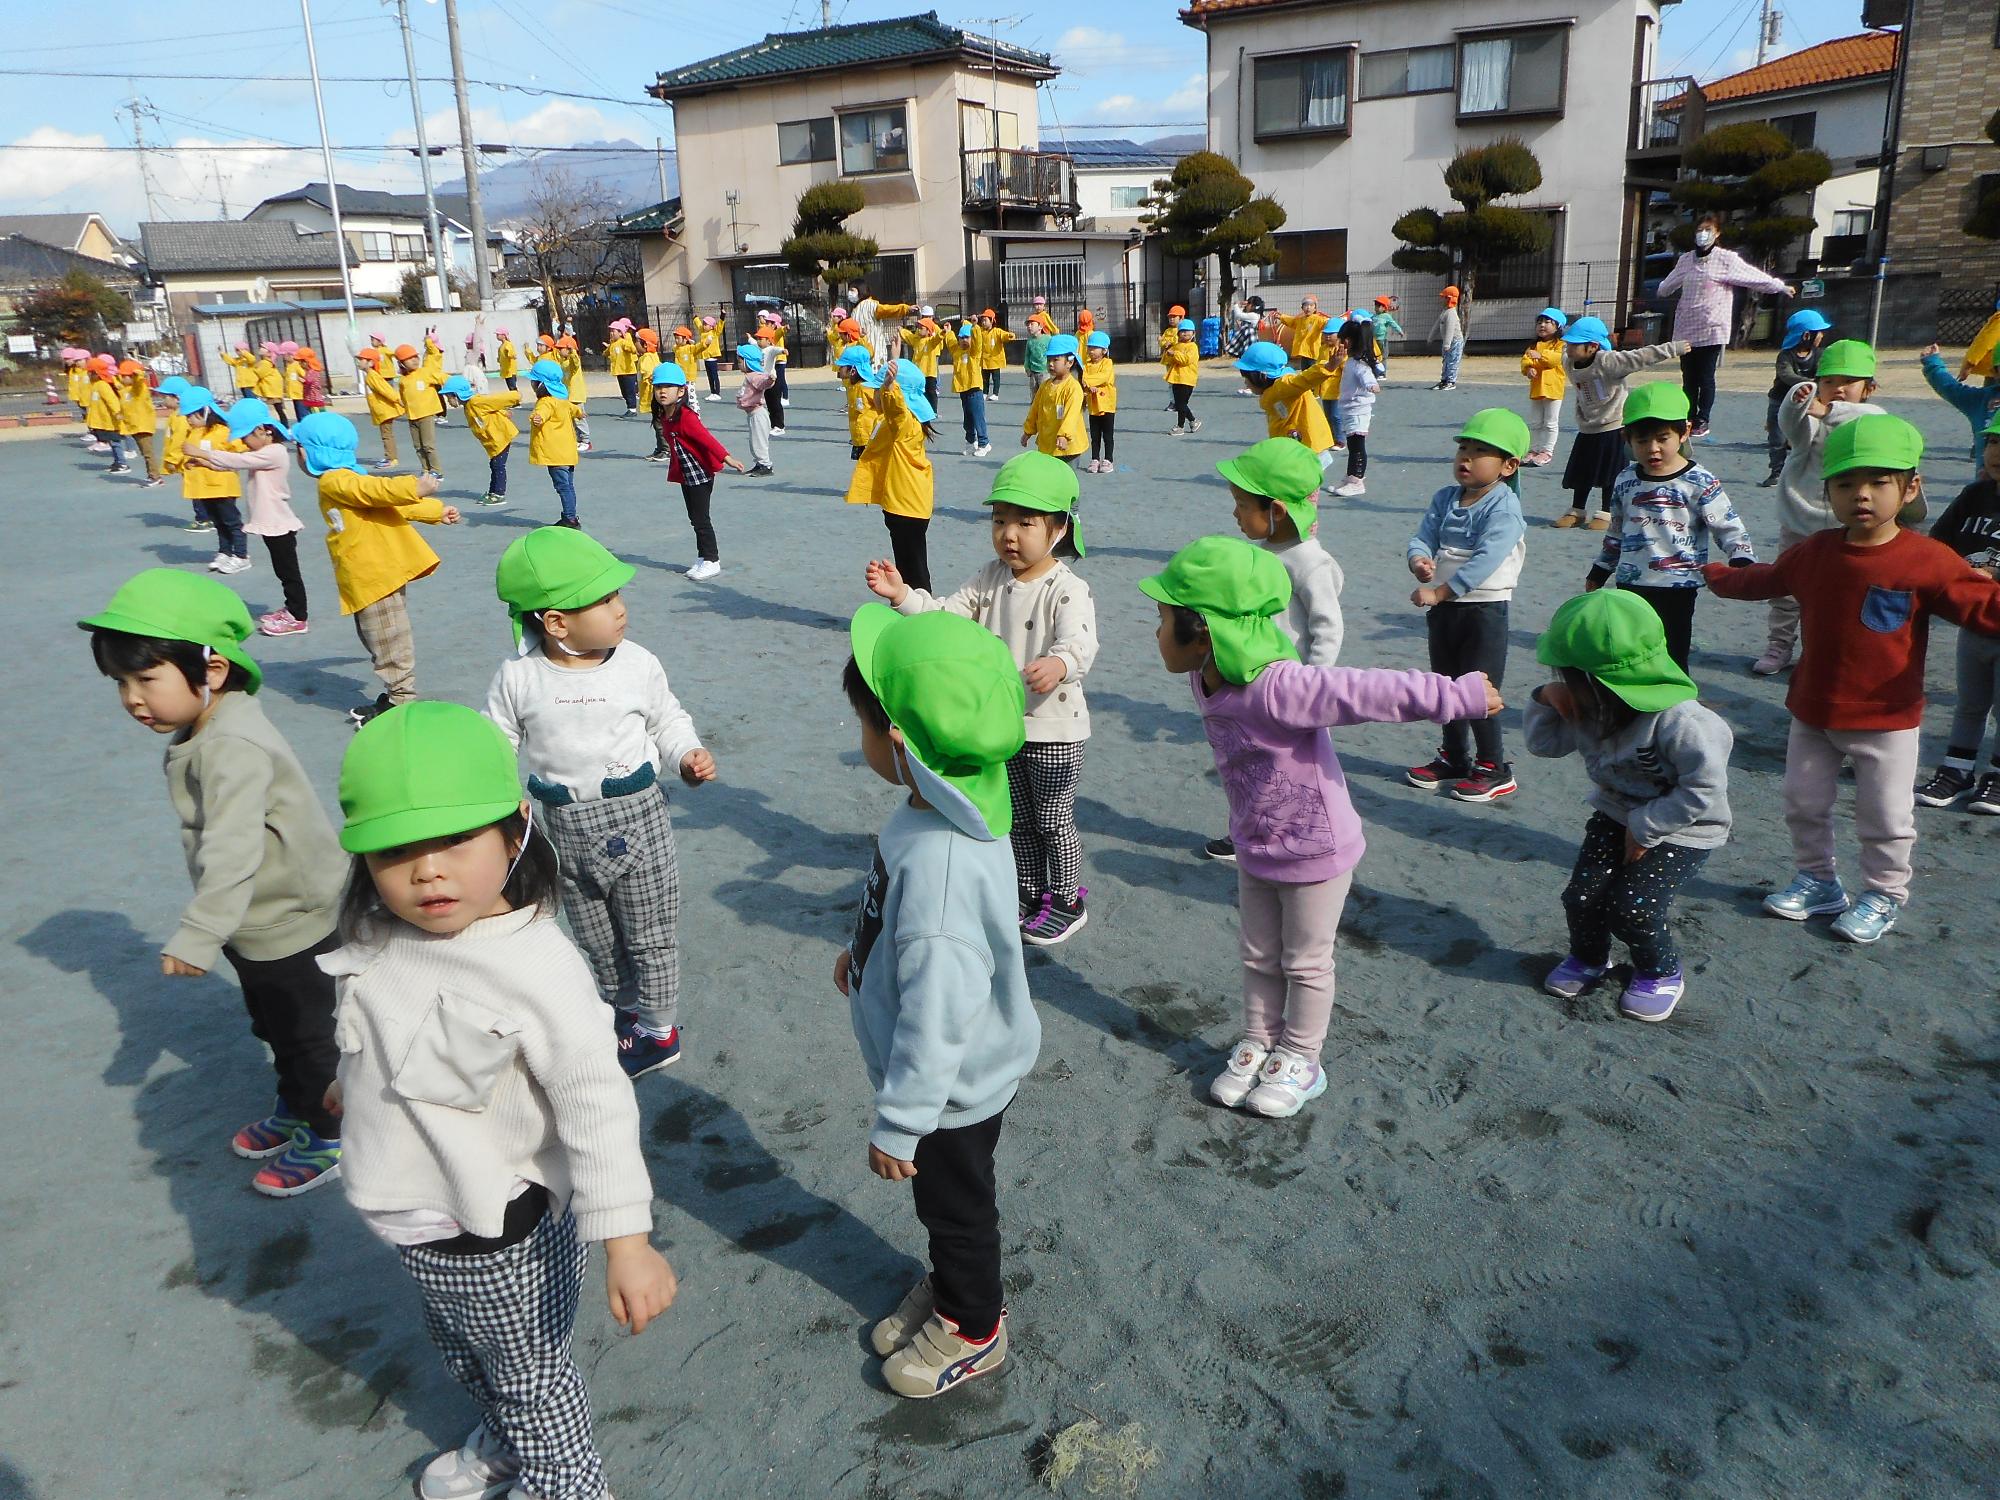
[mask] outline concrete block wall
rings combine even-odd
[[[1891,272],[1939,272],[1952,287],[2000,283],[2000,243],[1966,236],[1961,227],[1972,205],[1976,181],[1983,174],[2000,174],[2000,147],[1984,139],[1983,123],[2000,104],[2000,27],[1994,6],[1961,0],[1916,0],[1904,97],[1889,230]],[[1922,145],[1952,143],[1947,167],[1927,173],[1922,167]]]

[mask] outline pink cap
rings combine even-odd
[[[278,345],[279,352],[288,358],[294,356],[298,353],[300,346],[294,341],[287,340],[282,342]]]
[[[250,345],[245,342],[239,342],[234,345],[235,352],[250,352]]]
[[[497,338],[505,340],[511,337],[507,329],[503,328],[498,328],[495,330]]]

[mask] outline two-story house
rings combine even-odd
[[[422,194],[401,194],[339,186],[339,200],[353,285],[356,295],[396,300],[405,274],[413,269],[435,281],[434,261],[430,247],[425,204]],[[332,199],[325,183],[312,181],[295,190],[266,199],[244,216],[248,222],[287,221],[308,232],[330,232],[333,226]],[[441,194],[435,196],[448,263],[455,278],[474,281],[474,268],[469,207],[463,195]],[[504,237],[489,229],[487,250],[489,270],[496,285],[504,283]]]
[[[809,325],[825,297],[786,267],[779,249],[791,233],[798,195],[813,184],[837,180],[859,184],[867,202],[849,225],[880,247],[867,284],[883,300],[926,300],[953,311],[1002,301],[1008,285],[1027,285],[1007,269],[1033,264],[1032,283],[1061,305],[1067,289],[1082,287],[1090,234],[1051,229],[1051,220],[1073,221],[1078,211],[1073,163],[1066,154],[1039,151],[1037,87],[1059,73],[1049,57],[943,24],[935,13],[767,36],[759,43],[659,74],[647,93],[673,106],[680,187],[678,225],[646,240],[647,304],[676,309],[785,305]]]

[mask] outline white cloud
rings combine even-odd
[[[471,110],[474,141],[484,143],[562,146],[630,137],[630,128],[614,125],[604,113],[590,105],[565,100],[549,100],[525,114],[506,114],[491,106],[477,105]],[[448,147],[454,156],[460,139],[456,110],[451,109],[425,116],[425,128],[429,145]],[[413,125],[389,133],[387,144],[414,145],[416,137]]]
[[[1129,93],[1112,94],[1088,103],[1075,123],[1117,124],[1123,122],[1150,124],[1179,121],[1196,122],[1204,117],[1207,101],[1207,80],[1205,74],[1195,73],[1186,77],[1178,88],[1162,98],[1142,98]]]
[[[1110,48],[1122,48],[1125,44],[1124,35],[1085,25],[1074,27],[1064,32],[1056,41],[1054,49],[1058,55],[1071,51]]]

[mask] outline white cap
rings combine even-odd
[[[920,307],[919,311],[920,317],[935,317],[933,306],[927,304]]]

